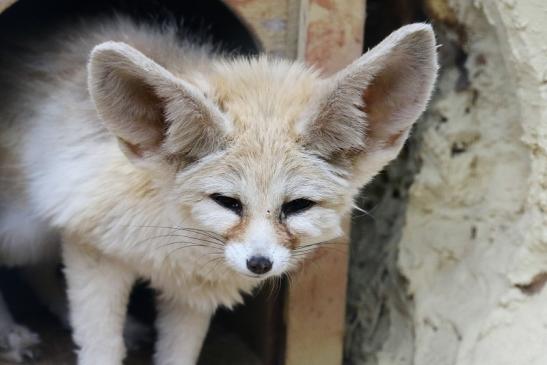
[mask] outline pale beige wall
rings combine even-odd
[[[412,305],[408,314],[391,311],[389,333],[375,357],[376,364],[456,365],[547,365],[547,273],[547,127],[547,3],[543,0],[448,0],[432,2],[434,13],[446,25],[437,29],[462,47],[467,57],[463,65],[451,64],[441,72],[438,96],[433,102],[424,124],[424,131],[420,154],[423,164],[411,188],[405,224],[399,247],[398,265],[401,273],[408,281],[407,294]],[[409,319],[414,329],[401,336]]]

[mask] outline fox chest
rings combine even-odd
[[[194,308],[209,311],[213,311],[220,306],[231,308],[243,302],[243,295],[251,293],[258,284],[257,280],[251,280],[231,271],[231,269],[218,265],[215,267],[207,267],[207,265],[195,266],[190,270],[188,268],[181,268],[177,266],[171,267],[164,267],[160,270],[152,272],[142,273],[142,276],[149,279],[152,287],[160,292],[162,297],[184,303]],[[211,274],[216,271],[216,275]]]

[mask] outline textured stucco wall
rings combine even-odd
[[[428,0],[429,6],[442,44],[443,66],[436,96],[421,124],[417,154],[404,159],[388,169],[388,174],[398,175],[390,169],[419,164],[407,197],[398,200],[408,205],[391,209],[385,202],[385,190],[377,201],[377,217],[368,224],[377,229],[389,217],[383,240],[366,227],[352,247],[355,253],[368,250],[373,275],[368,275],[369,284],[363,284],[368,291],[356,294],[358,278],[350,278],[348,364],[481,365],[543,365],[547,363],[547,251],[547,4],[544,0]],[[365,273],[366,260],[352,258],[352,272]],[[369,235],[377,238],[372,243],[361,244]],[[390,180],[388,186],[398,185],[396,180]]]

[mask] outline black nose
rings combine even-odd
[[[250,271],[254,273],[259,275],[264,274],[270,271],[272,267],[272,263],[268,258],[261,256],[252,256],[251,258],[247,260],[247,266]]]

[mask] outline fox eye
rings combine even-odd
[[[283,204],[281,208],[282,214],[285,216],[287,216],[301,213],[313,207],[316,203],[310,200],[302,198],[300,198],[288,202]]]
[[[241,201],[235,198],[230,197],[222,195],[218,193],[213,193],[215,194],[210,195],[210,198],[218,204],[223,207],[230,210],[239,215],[241,215],[243,208]]]

